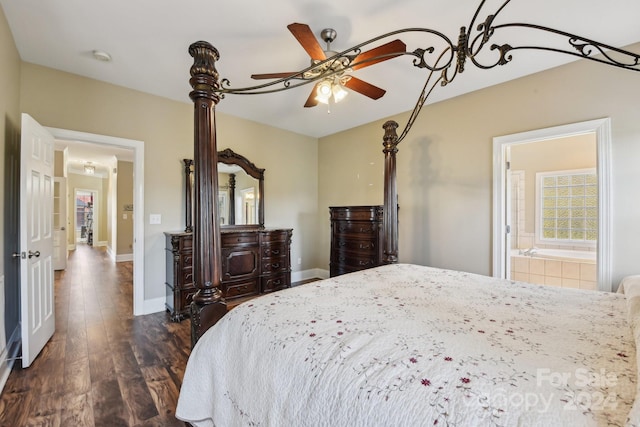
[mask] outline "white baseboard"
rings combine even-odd
[[[93,245],[95,247],[106,247],[107,245],[107,241],[96,241],[98,242],[94,242]]]
[[[0,353],[0,393],[1,393],[7,381],[16,358],[20,349],[19,341],[20,337],[20,324],[18,324],[7,343],[5,348]]]
[[[111,247],[107,247],[107,252],[110,258],[115,262],[122,262],[133,261],[134,258],[133,253],[125,254],[116,254]]]
[[[143,307],[143,315],[155,313],[167,310],[165,306],[166,297],[160,297],[150,300],[144,300]]]
[[[0,393],[1,393],[7,381],[11,371],[13,363],[12,361],[8,361],[9,358],[7,348],[4,348],[2,352],[0,352]]]
[[[116,262],[116,257],[115,253],[110,246],[107,246],[107,251],[106,249],[107,254],[112,261],[115,262]]]
[[[129,261],[133,261],[133,253],[129,254],[120,254],[115,256],[115,262],[122,262]]]
[[[329,271],[324,269],[314,268],[316,269],[311,269],[300,271],[295,271],[291,273],[291,282],[293,283],[314,278],[319,278],[324,279],[329,278]]]

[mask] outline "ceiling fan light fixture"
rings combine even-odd
[[[327,79],[322,81],[317,85],[316,94],[315,100],[321,103],[325,104],[329,104],[331,97],[333,97],[333,101],[337,103],[341,101],[348,95],[348,91],[344,89],[339,79],[331,80],[333,79]]]
[[[324,104],[328,104],[329,100],[333,93],[331,80],[324,80],[318,84],[316,91],[317,95],[315,99],[319,102]]]
[[[337,103],[344,99],[348,94],[348,90],[347,92],[340,83],[334,83],[332,89],[333,97],[335,102]]]

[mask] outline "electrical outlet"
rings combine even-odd
[[[300,265],[301,265],[302,260],[301,260],[300,256],[297,260],[297,264]]]

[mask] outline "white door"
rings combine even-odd
[[[54,333],[55,328],[53,258],[53,175],[54,141],[52,136],[30,116],[23,113],[21,131],[20,228],[21,266],[21,303],[22,365],[27,368],[33,361]]]

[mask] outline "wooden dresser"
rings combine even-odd
[[[290,246],[293,229],[262,229],[222,229],[221,234],[221,265],[222,269],[221,288],[224,297],[231,305],[262,294],[290,287],[291,279]],[[192,262],[192,233],[184,232],[165,232],[166,240],[166,307],[173,321],[178,321],[189,315],[189,305],[197,289],[193,283]]]
[[[331,233],[330,276],[332,277],[351,272],[374,267],[382,264],[383,254],[383,229],[382,225],[383,217],[383,206],[347,206],[345,207],[330,207]]]

